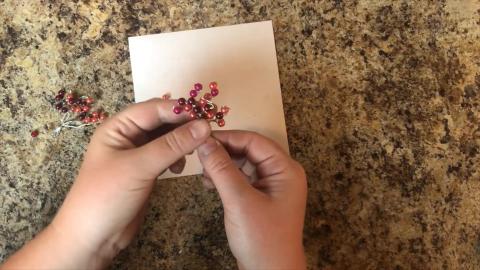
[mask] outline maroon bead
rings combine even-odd
[[[191,97],[196,97],[197,95],[197,91],[193,90],[191,90],[189,94],[190,94]]]
[[[202,112],[202,108],[198,106],[197,106],[193,108],[193,110],[195,113],[199,113]]]
[[[83,112],[79,114],[79,119],[82,120],[88,115],[84,112]]]
[[[192,105],[196,103],[196,102],[195,98],[192,97],[187,100],[187,104],[188,104]]]
[[[183,106],[184,104],[185,106],[186,102],[185,98],[179,98],[177,102],[178,104]]]
[[[176,106],[173,108],[173,112],[176,114],[180,114],[182,111],[182,107]]]
[[[194,89],[197,91],[201,91],[203,88],[202,84],[200,83],[195,83],[194,85]]]
[[[55,106],[55,107],[57,110],[61,110],[63,106],[63,104],[61,103],[57,103]]]
[[[33,130],[31,133],[31,137],[35,138],[36,137],[39,135],[39,131],[37,130]]]
[[[66,91],[64,89],[60,89],[62,90],[59,90],[57,94],[59,95],[63,95],[61,96],[65,95]]]
[[[62,107],[64,108],[61,108],[61,112],[64,113],[68,112],[70,110],[66,107]]]
[[[219,94],[219,90],[217,89],[212,89],[211,91],[211,95],[214,97],[218,95]]]
[[[68,100],[67,98],[67,103],[70,105],[72,105],[76,103],[76,99],[74,98],[69,98]]]
[[[223,119],[224,115],[222,112],[217,112],[215,115],[216,119]]]

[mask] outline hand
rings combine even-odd
[[[306,269],[302,240],[302,235],[306,203],[307,186],[305,173],[301,165],[292,159],[272,141],[255,133],[238,131],[216,131],[212,133],[214,138],[210,138],[198,148],[199,157],[204,167],[206,177],[205,185],[210,186],[212,182],[219,194],[224,207],[224,220],[228,241],[240,269]],[[253,181],[236,166],[231,157],[244,157],[255,166],[258,179]]]
[[[100,125],[91,140],[78,176],[53,222],[38,236],[8,261],[4,267],[38,269],[39,267],[47,269],[57,268],[68,269],[90,269],[104,267],[122,249],[130,243],[142,222],[146,203],[157,177],[168,168],[174,172],[181,172],[185,164],[184,156],[194,150],[210,136],[210,125],[204,120],[194,120],[167,133],[164,133],[173,127],[167,124],[178,124],[187,121],[186,116],[172,113],[171,109],[175,102],[155,99],[133,105]]]

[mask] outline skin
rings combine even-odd
[[[302,166],[293,160],[272,141],[256,133],[241,131],[211,131],[209,124],[204,120],[189,121],[184,114],[177,115],[172,113],[173,100],[154,99],[132,105],[100,125],[93,136],[86,153],[78,176],[60,209],[51,224],[5,262],[1,269],[104,269],[119,252],[131,242],[142,224],[148,199],[155,184],[155,179],[167,169],[180,174],[185,164],[185,156],[196,150],[204,167],[204,186],[217,189],[224,207],[225,227],[230,247],[240,269],[306,269],[302,241],[302,234],[306,201],[306,178]],[[256,178],[249,177],[238,165],[244,165],[247,161],[256,168]]]

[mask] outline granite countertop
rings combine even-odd
[[[480,2],[473,0],[413,1],[255,1],[144,1],[62,1],[0,1],[0,131],[0,261],[13,253],[51,220],[72,183],[93,130],[68,130],[55,139],[49,135],[60,115],[49,107],[48,99],[61,88],[73,89],[94,96],[107,111],[116,112],[134,100],[127,42],[128,36],[184,30],[273,19],[284,105],[291,152],[306,168],[309,182],[309,192],[304,241],[310,269],[480,269],[480,91]],[[137,239],[115,260],[114,269],[235,269],[224,232],[221,205],[216,193],[204,191],[197,176],[173,180],[159,181],[154,191],[146,223]],[[34,139],[29,135],[32,129],[38,129],[41,135]]]

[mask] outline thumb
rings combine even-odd
[[[211,137],[209,137],[198,149],[198,156],[205,170],[209,175],[219,194],[221,199],[224,204],[237,203],[242,200],[244,200],[255,192],[254,188],[249,183],[245,176],[236,166],[223,146],[218,141]]]
[[[210,125],[204,120],[195,120],[185,124],[162,136],[138,148],[132,150],[128,155],[128,160],[134,164],[138,171],[144,172],[153,177],[157,176],[163,171],[173,164],[178,160],[194,150],[206,140],[210,133]]]

